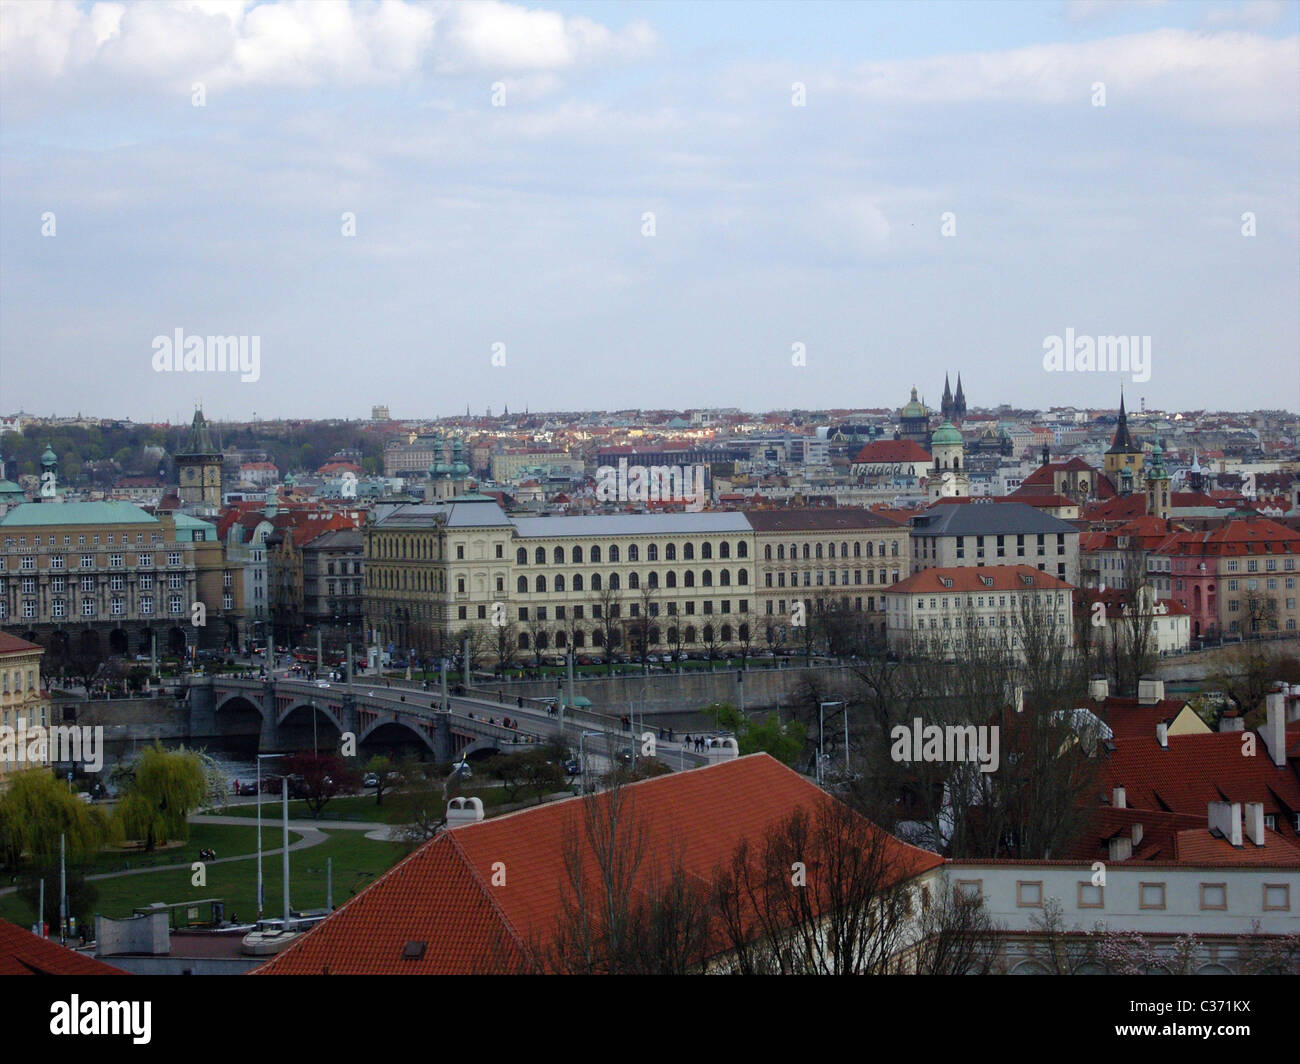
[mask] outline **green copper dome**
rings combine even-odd
[[[931,447],[940,446],[962,445],[963,441],[961,434],[949,420],[934,432],[931,441]]]
[[[928,411],[924,405],[918,401],[917,390],[914,386],[911,390],[910,401],[902,408],[900,417],[904,419],[919,418],[924,418],[928,416]]]

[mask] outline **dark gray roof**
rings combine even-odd
[[[482,500],[456,501],[399,505],[375,520],[375,526],[396,527],[427,528],[441,521],[448,527],[510,527],[511,521],[497,502],[489,497]]]
[[[1078,529],[1069,523],[1051,516],[1032,506],[1022,503],[988,503],[937,504],[924,514],[910,519],[913,533],[928,535],[972,535],[1036,533],[1063,533],[1078,534]]]
[[[339,529],[324,533],[304,545],[303,550],[360,550],[362,546],[362,534],[360,529]]]

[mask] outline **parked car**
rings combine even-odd
[[[237,796],[255,796],[258,792],[257,780],[237,780],[235,786]]]
[[[377,773],[367,773],[363,779],[363,787],[368,788],[373,788],[377,787],[379,783],[379,779]]]
[[[452,769],[453,773],[457,774],[462,778],[468,779],[473,777],[472,769],[468,762],[462,760],[452,765]]]
[[[581,766],[578,760],[571,759],[565,763],[565,772],[571,776],[581,775]]]
[[[329,682],[321,680],[322,681],[316,681],[315,686],[319,688],[328,689],[332,686]]]

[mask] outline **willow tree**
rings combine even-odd
[[[125,837],[142,841],[147,851],[153,851],[157,845],[188,838],[188,816],[204,799],[207,789],[202,761],[195,753],[185,750],[167,751],[158,743],[145,750],[117,807],[116,816]]]

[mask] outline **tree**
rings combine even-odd
[[[409,851],[436,835],[445,822],[448,796],[444,782],[417,768],[404,774],[404,788],[393,796],[391,822],[400,826],[402,836]]]
[[[511,669],[514,664],[517,647],[518,630],[514,620],[507,617],[504,624],[494,626],[496,666],[496,670],[499,674],[503,674]]]
[[[382,806],[384,795],[399,786],[402,781],[402,774],[390,755],[376,754],[366,764],[364,768],[365,772],[374,776],[376,780],[375,792],[376,804]]]
[[[17,871],[26,860],[34,866],[57,864],[60,850],[60,837],[64,837],[68,859],[79,861],[94,856],[112,836],[112,829],[101,809],[84,804],[46,768],[34,768],[10,774],[6,789],[0,793],[0,857],[7,868]]]
[[[40,906],[42,891],[41,884],[44,880],[44,913],[40,915],[41,921],[52,928],[58,928],[61,908],[59,895],[60,867],[57,861],[37,866],[32,866],[21,874],[18,881],[18,895],[35,914]],[[71,868],[64,873],[67,901],[67,916],[78,916],[84,925],[98,898],[98,892],[81,871]]]
[[[806,728],[798,721],[781,722],[778,713],[773,712],[756,721],[742,715],[736,707],[729,703],[713,703],[703,710],[720,730],[735,734],[741,756],[763,751],[786,764],[793,765],[803,752],[806,740]]]
[[[117,806],[116,815],[125,837],[143,841],[147,852],[152,852],[158,844],[189,838],[188,814],[202,802],[207,790],[202,763],[196,755],[183,749],[169,752],[157,743],[144,751]]]
[[[567,974],[683,974],[699,970],[709,947],[709,888],[685,873],[680,853],[671,857],[663,874],[643,868],[647,842],[645,828],[636,811],[633,791],[614,773],[608,791],[582,799],[567,826],[563,846],[565,877],[555,935],[546,946],[533,945],[540,967]]]
[[[915,923],[916,945],[912,951],[911,968],[916,975],[985,975],[992,971],[996,953],[996,935],[999,928],[992,920],[981,898],[967,896],[941,875],[933,883],[922,888],[921,908]]]
[[[754,845],[747,840],[735,848],[730,863],[719,871],[713,885],[712,902],[732,971],[738,974],[885,974],[906,942],[906,929],[911,900],[905,884],[909,875],[896,840],[831,796],[824,796],[811,808],[798,807]]]
[[[71,645],[67,665],[70,675],[79,682],[89,694],[90,687],[105,660],[102,641],[99,633],[91,629],[87,629],[77,634]]]
[[[619,618],[621,601],[618,591],[607,584],[593,597],[593,618],[600,622],[603,638],[605,663],[611,672],[615,650],[621,638]]]
[[[355,773],[339,755],[304,750],[284,759],[283,766],[286,777],[301,777],[304,800],[315,819],[319,819],[323,809],[334,796],[355,793],[359,783]]]

